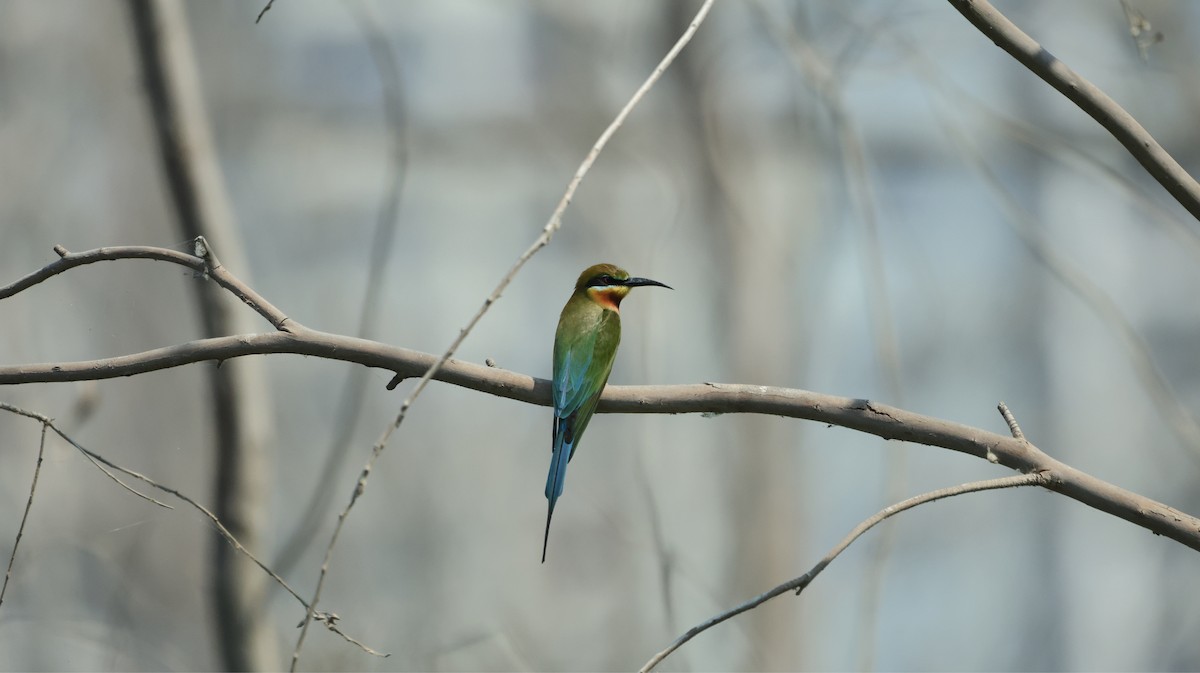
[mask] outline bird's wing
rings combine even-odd
[[[556,444],[560,437],[565,438],[571,449],[568,459],[573,453],[578,439],[588,423],[611,371],[615,346],[610,343],[612,331],[602,328],[589,330],[557,348],[553,384],[555,415],[554,432]]]

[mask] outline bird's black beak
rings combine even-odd
[[[657,286],[669,289],[674,289],[669,286],[661,282],[646,278],[634,277],[635,278],[630,278],[622,283],[624,285],[628,287],[649,286]]]

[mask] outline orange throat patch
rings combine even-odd
[[[619,303],[629,292],[630,288],[623,286],[611,286],[609,287],[596,287],[588,288],[587,292],[591,299],[604,308],[619,313]]]

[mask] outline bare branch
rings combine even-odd
[[[150,259],[171,262],[191,269],[198,274],[206,273],[207,269],[203,259],[171,249],[148,246],[127,246],[98,248],[78,253],[71,253],[60,245],[56,245],[53,250],[61,258],[56,261],[7,285],[0,288],[0,300],[13,296],[52,277],[77,267],[98,262],[122,259]]]
[[[171,249],[148,246],[119,246],[98,248],[73,254],[59,244],[53,248],[60,259],[6,286],[0,287],[0,300],[13,296],[50,278],[80,266],[106,261],[129,259],[147,259],[170,262],[191,269],[198,275],[212,279],[262,316],[278,329],[286,331],[289,318],[254,290],[222,266],[204,237],[198,237],[193,243],[196,254],[192,255]]]
[[[1123,108],[1101,90],[1055,57],[985,0],[949,0],[950,4],[986,36],[1032,72],[1061,93],[1108,130],[1177,201],[1196,218],[1200,220],[1200,184]]]
[[[59,434],[81,452],[84,457],[95,467],[103,473],[110,479],[127,491],[133,495],[149,502],[155,505],[168,509],[174,509],[171,505],[167,504],[148,495],[144,494],[127,484],[110,470],[106,465],[108,461],[103,461],[97,456],[93,454],[69,439],[55,428],[55,432]]]
[[[50,418],[42,414],[22,409],[6,403],[0,402],[0,409],[18,415],[33,419],[41,422],[44,428],[49,428],[53,430],[84,455],[94,466],[122,488],[135,496],[158,506],[168,509],[174,509],[173,507],[141,492],[128,485],[106,467],[107,461],[99,460],[81,446],[59,431]]]
[[[194,242],[195,254],[205,260],[208,275],[220,286],[233,294],[245,304],[253,309],[279,330],[288,331],[289,318],[281,311],[226,269],[217,258],[212,248],[202,236],[198,236]]]
[[[807,573],[780,585],[733,608],[717,615],[688,630],[668,647],[654,656],[640,669],[641,673],[647,673],[677,649],[697,635],[737,615],[757,607],[763,603],[788,591],[794,591],[798,595],[843,551],[860,536],[882,521],[896,514],[923,504],[950,497],[980,491],[1036,485],[1046,486],[1046,475],[1039,473],[1031,473],[968,483],[924,493],[887,507],[859,524]]]
[[[1200,519],[1083,473],[1048,456],[1031,443],[952,422],[918,414],[868,400],[840,397],[796,389],[740,384],[696,384],[645,386],[607,386],[597,409],[601,413],[754,413],[809,420],[835,425],[891,439],[936,446],[972,455],[1022,472],[1045,471],[1049,474],[1048,488],[1200,551]],[[419,376],[437,359],[434,355],[298,327],[295,331],[207,339],[122,357],[73,363],[0,366],[0,384],[72,381],[126,376],[196,362],[267,353],[294,353],[358,363]],[[501,397],[544,406],[551,405],[551,382],[498,368],[450,360],[434,375],[437,380]]]
[[[750,385],[708,383],[664,386],[607,386],[597,410],[602,413],[753,413],[812,420],[898,440],[940,447],[965,453],[1021,471],[1046,471],[1051,476],[1046,487],[1200,551],[1200,519],[1102,481],[1053,459],[1028,442],[862,399],[845,398],[796,389]],[[207,339],[127,356],[83,362],[0,367],[0,384],[84,380],[130,375],[207,360],[221,360],[251,354],[294,353],[353,362],[418,376],[436,360],[434,355],[302,328],[293,333],[276,333]],[[545,406],[551,405],[550,381],[496,368],[451,360],[434,376],[437,380],[505,398]]]

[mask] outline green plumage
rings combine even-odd
[[[594,412],[612,369],[621,334],[619,303],[633,287],[651,285],[666,286],[659,282],[641,278],[631,278],[627,272],[608,263],[590,267],[580,275],[573,293],[561,313],[554,344],[552,389],[554,412],[552,431],[552,459],[544,493],[549,502],[542,559],[544,563],[550,523],[556,502],[563,491],[566,469]]]
[[[571,458],[590,420],[611,372],[621,334],[619,312],[601,306],[586,295],[576,292],[568,301],[561,315],[556,335],[553,360],[554,371],[561,373],[556,376],[556,419],[570,420],[573,426],[570,439]]]

